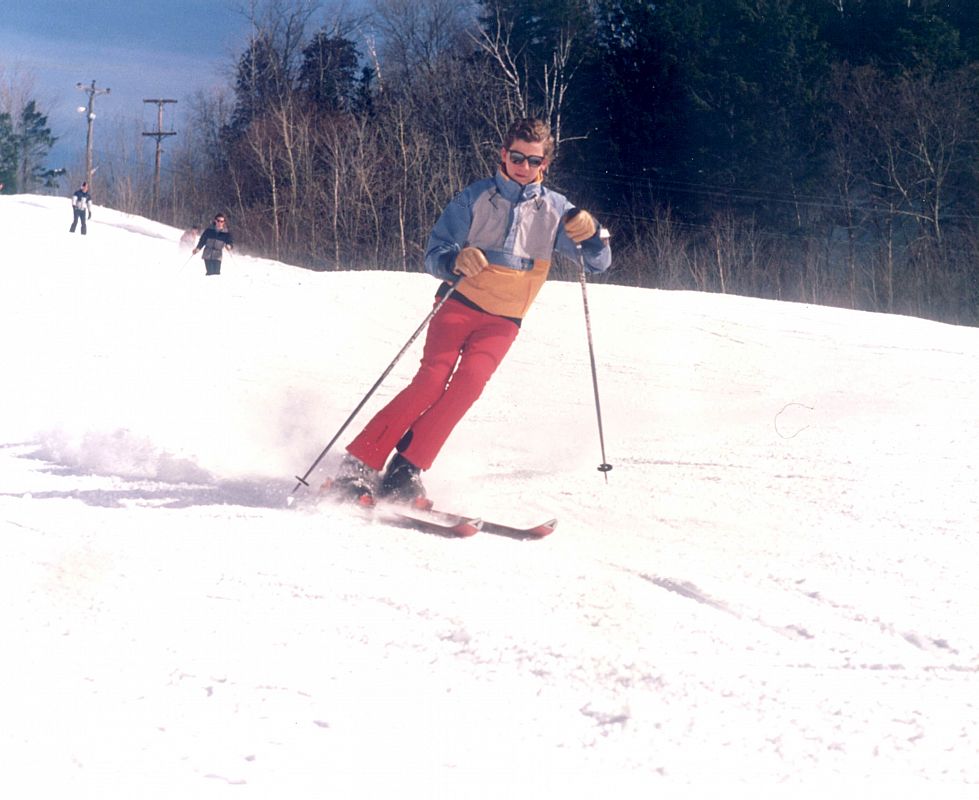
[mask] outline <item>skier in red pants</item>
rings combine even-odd
[[[522,119],[511,125],[500,150],[501,165],[495,176],[472,183],[453,199],[441,215],[429,238],[425,262],[427,272],[444,280],[437,293],[439,299],[456,287],[430,322],[420,367],[410,384],[373,417],[349,445],[332,486],[353,497],[378,497],[409,502],[426,496],[419,473],[430,468],[451,432],[475,401],[516,338],[522,320],[547,277],[555,249],[577,259],[579,246],[586,270],[597,273],[609,268],[612,254],[594,218],[542,184],[555,146],[547,125],[538,119]]]

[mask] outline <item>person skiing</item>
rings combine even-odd
[[[207,276],[214,275],[220,275],[220,271],[223,252],[225,248],[229,250],[233,249],[233,238],[227,227],[225,218],[223,214],[217,214],[214,219],[212,225],[202,233],[196,247],[192,251],[192,256],[203,249],[203,257]]]
[[[547,277],[554,250],[578,259],[579,248],[587,272],[603,272],[611,266],[611,253],[604,233],[593,216],[542,184],[553,155],[554,142],[547,124],[535,118],[515,120],[504,137],[497,174],[468,185],[445,208],[428,238],[424,269],[443,281],[436,293],[437,301],[450,294],[430,322],[419,369],[408,386],[375,415],[348,445],[332,484],[333,491],[366,503],[378,498],[417,504],[426,497],[420,473],[430,468],[455,426],[475,401],[516,338],[522,321]]]
[[[201,232],[201,227],[196,223],[183,232],[179,241],[178,247],[185,252],[193,249],[194,245],[199,239]]]
[[[73,221],[70,227],[69,232],[74,233],[79,222],[81,223],[80,230],[81,235],[87,235],[86,219],[91,219],[91,196],[88,190],[88,182],[82,182],[79,189],[75,191],[72,197],[73,217]]]

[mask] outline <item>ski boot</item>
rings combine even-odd
[[[341,500],[348,500],[363,506],[374,506],[381,477],[379,472],[371,468],[352,455],[346,454],[341,461],[336,475],[323,483],[322,491]]]
[[[382,499],[404,504],[420,509],[431,509],[432,503],[426,498],[426,492],[421,480],[421,470],[397,452],[390,462],[381,480],[379,491],[379,495]]]

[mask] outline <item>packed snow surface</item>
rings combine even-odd
[[[513,349],[425,478],[429,493],[445,508],[521,525],[559,517],[557,532],[541,541],[521,542],[484,534],[459,541],[391,527],[292,487],[428,313],[437,283],[427,275],[392,272],[311,272],[237,253],[227,256],[221,276],[205,278],[202,262],[177,246],[182,231],[96,206],[87,237],[69,233],[68,199],[0,196],[0,343],[4,376],[0,421],[0,747],[6,796],[83,798],[572,797],[738,796],[741,789],[775,787],[774,797],[825,796],[826,787],[844,787],[841,796],[953,796],[979,784],[979,331],[910,318],[727,296],[590,284],[588,291],[609,474],[603,474],[580,285],[553,281],[544,288]],[[422,340],[417,341],[314,473],[314,486],[334,470],[346,442],[414,373]]]

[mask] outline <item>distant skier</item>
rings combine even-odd
[[[419,473],[430,468],[449,435],[474,402],[516,338],[523,319],[547,277],[555,250],[577,260],[579,251],[589,272],[604,272],[611,265],[611,252],[597,222],[587,211],[577,209],[566,197],[543,187],[543,177],[553,155],[554,142],[547,124],[538,119],[521,119],[510,126],[499,152],[500,164],[494,176],[480,180],[463,189],[444,210],[428,240],[424,269],[444,281],[435,295],[443,298],[454,284],[457,288],[430,321],[420,367],[410,384],[374,416],[348,446],[332,486],[356,499],[379,496],[400,501],[414,501],[426,495]]]
[[[201,234],[201,229],[199,225],[195,224],[183,232],[183,233],[179,241],[179,249],[185,252],[193,249]]]
[[[213,224],[202,233],[196,247],[192,250],[193,255],[203,249],[203,258],[206,270],[206,275],[220,275],[221,264],[224,249],[232,250],[233,246],[233,237],[227,228],[225,216],[219,213],[214,219]]]
[[[81,223],[80,231],[81,235],[87,235],[86,219],[91,219],[91,196],[88,190],[88,182],[83,182],[78,190],[75,191],[72,197],[73,217],[73,221],[70,227],[70,232],[74,233],[79,222]]]

